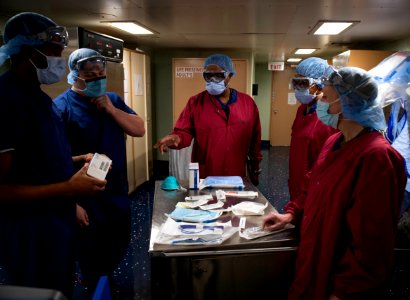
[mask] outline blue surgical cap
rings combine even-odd
[[[343,117],[354,121],[365,127],[369,127],[378,130],[383,130],[387,127],[383,111],[377,97],[378,93],[378,87],[376,82],[368,72],[360,68],[352,67],[344,67],[337,71],[335,69],[330,76],[326,84],[330,84],[333,85],[339,96]]]
[[[77,79],[79,75],[79,71],[77,68],[77,62],[82,59],[98,56],[103,57],[98,51],[92,49],[86,48],[80,48],[71,53],[68,60],[68,64],[70,71],[68,75],[67,76],[67,80],[69,84],[74,84],[74,83]]]
[[[315,79],[319,79],[320,77],[324,76],[329,67],[329,66],[326,60],[316,57],[309,57],[298,64],[296,68],[296,73],[304,76],[307,77]]]
[[[48,28],[58,26],[55,22],[43,15],[31,12],[24,12],[14,16],[7,21],[3,30],[4,34],[3,38],[5,43],[0,49],[0,66],[4,63],[6,59],[12,55],[20,53],[21,49],[21,46],[26,45],[30,46],[41,45],[46,42],[33,36],[44,31]]]
[[[229,56],[221,54],[213,54],[206,58],[206,59],[204,63],[204,68],[205,68],[210,65],[216,65],[229,72],[233,75],[232,76],[236,74],[236,73],[233,66],[231,58]]]

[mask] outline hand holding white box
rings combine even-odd
[[[106,155],[95,153],[89,165],[87,172],[88,175],[96,178],[102,180],[104,180],[110,168],[112,161],[113,160],[109,159]]]

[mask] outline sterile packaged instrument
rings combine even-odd
[[[202,205],[199,207],[203,210],[212,210],[216,209],[221,208],[224,206],[224,202],[223,202],[219,200],[215,203],[210,204]]]
[[[202,223],[197,223],[177,222],[169,218],[168,218],[161,228],[156,238],[155,243],[158,244],[185,245],[209,245],[220,244],[224,241],[232,236],[238,229],[232,226],[231,222],[222,223],[218,222]]]
[[[232,212],[236,215],[263,215],[265,209],[268,205],[268,203],[264,204],[250,201],[244,201],[232,206]]]
[[[191,201],[182,201],[177,203],[176,205],[177,207],[190,208],[194,208],[198,207],[202,205],[206,205],[209,201],[208,199],[199,199],[201,200]]]
[[[197,195],[189,196],[185,197],[185,200],[188,201],[196,201],[205,199],[208,200],[212,200],[213,198],[211,194],[206,194],[208,195]]]
[[[220,201],[224,202],[226,201],[225,192],[222,190],[218,190],[215,192],[217,200]]]
[[[225,191],[225,196],[232,196],[240,198],[254,198],[258,197],[258,192],[254,191]]]
[[[294,228],[294,225],[290,224],[286,224],[284,228],[272,231],[269,231],[265,230],[260,226],[253,227],[242,229],[239,232],[240,237],[242,237],[249,240],[258,238],[278,233],[288,229]]]

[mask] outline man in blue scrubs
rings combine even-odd
[[[89,291],[93,291],[101,275],[111,275],[124,255],[130,239],[130,223],[131,215],[128,191],[126,156],[125,134],[135,137],[142,137],[145,133],[144,120],[128,107],[118,94],[106,91],[106,60],[99,52],[86,48],[82,48],[73,52],[69,57],[68,63],[70,70],[67,82],[73,86],[57,97],[54,102],[61,111],[63,119],[67,129],[73,155],[80,155],[84,153],[99,153],[108,156],[112,161],[112,167],[107,176],[107,187],[103,193],[90,197],[85,197],[77,202],[77,219],[80,226],[79,231],[79,261],[82,274]]]
[[[68,41],[68,36],[66,30],[47,17],[34,13],[27,12],[16,15],[8,20],[3,31],[5,44],[0,48],[0,66],[10,59],[10,69],[0,76],[0,245],[0,264],[6,274],[5,284],[54,289],[61,291],[66,297],[71,298],[75,267],[74,243],[75,217],[75,202],[72,196],[94,194],[104,190],[106,181],[95,179],[86,174],[88,162],[75,174],[71,153],[63,123],[51,98],[41,90],[40,84],[50,84],[60,81],[65,74],[65,62],[61,54]]]

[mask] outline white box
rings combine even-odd
[[[193,189],[195,190],[199,189],[199,178],[200,180],[199,173],[199,164],[197,163],[190,163],[189,166],[189,189]]]
[[[101,180],[104,180],[110,168],[112,161],[112,160],[107,157],[107,156],[96,153],[95,153],[89,165],[87,172],[88,175],[97,178]]]

